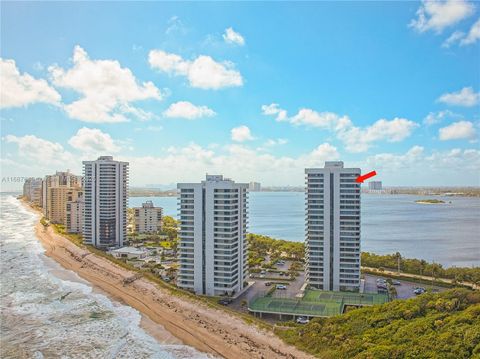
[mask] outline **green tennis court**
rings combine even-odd
[[[345,305],[367,305],[382,304],[388,301],[387,295],[383,294],[365,294],[349,292],[337,292],[314,290],[306,290],[303,298],[284,298],[265,296],[255,298],[249,302],[248,308],[251,312],[260,313],[286,314],[299,316],[302,315],[323,317],[337,315],[342,313]]]

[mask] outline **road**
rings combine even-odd
[[[420,275],[401,272],[400,273],[401,276],[406,277],[426,280],[430,281],[434,280],[442,282],[451,284],[454,282],[452,279],[444,278],[434,278],[430,276]],[[362,266],[362,270],[363,269],[375,272],[381,275],[382,273],[387,274],[392,276],[396,276],[400,274],[399,273],[395,271],[391,271],[387,270],[381,271],[377,268],[367,267]],[[480,289],[480,286],[476,286],[474,283],[468,282],[459,282],[458,284],[469,287],[473,289]]]

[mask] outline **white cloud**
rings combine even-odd
[[[304,159],[307,167],[313,167],[323,165],[325,161],[333,160],[337,160],[340,156],[336,148],[328,143],[325,143],[320,145],[311,152],[306,155]]]
[[[465,0],[448,0],[444,1],[440,0],[424,0],[416,13],[417,17],[416,19],[412,19],[409,26],[420,32],[425,32],[429,30],[435,31],[437,33],[441,33],[444,29],[453,25],[473,14],[475,8],[472,4]]]
[[[167,28],[165,32],[166,35],[175,34],[184,34],[187,32],[187,28],[178,16],[171,16],[167,23]]]
[[[455,31],[442,43],[442,47],[447,48],[448,48],[457,42],[465,36],[465,33],[460,31]]]
[[[338,130],[343,129],[346,127],[351,126],[351,120],[346,116],[340,116],[334,113],[330,112],[319,112],[309,109],[304,108],[299,110],[299,112],[289,120],[292,124],[297,125],[303,125],[322,128],[327,129]]]
[[[114,159],[130,161],[130,176],[132,185],[147,185],[154,177],[156,183],[195,182],[204,179],[205,173],[221,173],[239,182],[259,181],[266,185],[304,185],[304,169],[308,167],[323,167],[325,161],[342,159],[336,148],[328,143],[320,144],[308,152],[295,156],[282,156],[257,151],[242,144],[223,146],[211,144],[203,147],[193,143],[183,147],[174,147],[163,149],[161,156],[126,156],[116,155]],[[346,167],[359,167],[365,169],[375,169],[386,185],[478,185],[480,168],[480,149],[460,149],[456,148],[443,151],[434,150],[428,153],[422,146],[414,146],[404,153],[380,153],[358,162],[345,162]],[[18,153],[14,156],[1,160],[4,175],[18,175],[39,176],[63,168],[70,168],[75,173],[80,173],[82,159],[88,159],[67,152],[60,144],[41,139],[31,135],[20,137],[9,135],[2,139],[10,143],[18,144]],[[168,167],[172,171],[164,171]],[[458,176],[460,170],[463,176]]]
[[[231,130],[231,136],[232,140],[238,142],[242,142],[247,141],[255,139],[254,138],[251,133],[250,129],[247,126],[243,125],[242,126],[236,127]]]
[[[13,135],[8,135],[4,138],[7,143],[17,143],[19,156],[24,159],[36,165],[60,165],[63,167],[69,165],[78,160],[73,155],[64,149],[62,145],[56,142],[53,142],[39,138],[34,135],[27,135],[20,137]]]
[[[445,127],[439,129],[439,139],[444,141],[447,140],[470,139],[474,139],[476,136],[476,131],[472,122],[468,121],[459,121],[451,124]]]
[[[423,123],[428,126],[429,126],[442,122],[444,119],[449,118],[457,118],[462,116],[449,110],[442,110],[444,111],[432,112],[431,112],[424,118]]]
[[[480,39],[480,20],[479,18],[472,26],[465,38],[464,38],[460,41],[460,45],[467,45],[475,43],[476,41]]]
[[[416,164],[424,154],[424,147],[416,145],[408,150],[405,154],[399,155],[394,154],[390,153],[381,153],[368,157],[366,162],[369,168],[375,168],[379,170],[388,169],[394,169],[399,170],[403,168],[408,168]]]
[[[84,127],[79,129],[75,135],[69,139],[68,143],[74,148],[84,153],[89,154],[112,154],[120,151],[121,148],[115,142],[108,133],[103,133],[100,129],[88,128]]]
[[[419,126],[415,122],[402,118],[395,118],[392,120],[380,119],[373,124],[364,128],[360,128],[355,126],[348,116],[341,116],[332,112],[318,112],[314,110],[305,108],[300,109],[296,115],[288,117],[287,112],[279,107],[278,104],[262,105],[262,114],[267,115],[276,116],[276,121],[287,121],[294,125],[304,125],[310,127],[314,127],[331,131],[345,144],[346,148],[349,152],[363,152],[368,150],[374,142],[385,140],[391,142],[397,142],[409,137],[414,129]],[[278,119],[281,113],[281,120]]]
[[[279,145],[283,145],[288,143],[288,141],[287,139],[279,138],[277,139],[268,139],[264,144],[264,146],[269,147],[271,147]]]
[[[396,118],[391,120],[380,119],[373,124],[362,129],[354,126],[343,128],[337,132],[337,136],[345,143],[346,149],[350,152],[363,152],[368,150],[374,142],[385,140],[389,142],[399,142],[410,136],[414,129],[419,126],[415,122],[400,118]]]
[[[225,42],[232,44],[237,44],[235,45],[243,46],[245,43],[244,37],[239,33],[234,31],[232,27],[230,27],[226,29],[224,34],[222,35]]]
[[[136,132],[144,131],[151,132],[158,132],[163,130],[163,127],[161,126],[148,126],[145,128],[139,127],[135,127],[134,130]]]
[[[150,119],[153,115],[131,105],[132,102],[150,99],[161,100],[163,96],[160,90],[151,82],[138,83],[130,69],[121,67],[120,63],[115,60],[91,60],[85,50],[79,46],[75,46],[73,56],[73,67],[67,70],[56,65],[49,67],[52,80],[56,86],[72,90],[80,94],[81,98],[64,106],[65,110],[70,117],[87,122],[98,123],[111,123],[128,121],[128,114],[143,120]]]
[[[451,105],[470,107],[476,105],[480,102],[480,93],[475,93],[472,87],[465,87],[457,92],[443,94],[437,101]]]
[[[460,149],[456,148],[442,151],[434,150],[428,154],[422,146],[412,146],[405,154],[383,153],[368,157],[364,163],[359,166],[375,169],[383,181],[385,185],[420,186],[418,185],[433,186],[460,185],[478,185],[480,179],[478,174],[480,173],[480,151],[477,149]],[[461,172],[461,176],[457,175]]]
[[[227,87],[235,87],[243,85],[243,80],[241,74],[235,68],[234,64],[228,61],[222,62],[217,62],[209,56],[201,55],[191,61],[185,60],[179,55],[168,53],[161,50],[151,50],[149,54],[149,63],[152,68],[177,76],[186,76],[189,81],[190,86],[205,89],[219,89]]]
[[[464,46],[476,43],[480,38],[480,18],[472,26],[467,34],[460,31],[456,31],[449,37],[443,42],[442,47],[448,48],[454,44],[458,42],[460,46]]]
[[[180,101],[170,105],[167,110],[163,112],[163,116],[170,118],[183,118],[191,120],[200,118],[205,117],[211,117],[217,115],[214,111],[206,106],[197,106],[187,101]]]
[[[280,121],[279,122],[288,120],[287,113],[287,111],[280,108],[279,104],[273,103],[269,105],[262,105],[262,114],[265,115],[269,116],[274,115],[276,116],[276,121]]]
[[[148,178],[156,178],[159,183],[191,182],[203,180],[206,173],[216,173],[223,174],[239,182],[246,182],[257,180],[270,185],[284,185],[288,183],[300,185],[304,182],[304,168],[309,167],[324,166],[324,161],[340,159],[339,153],[335,147],[327,143],[322,143],[311,151],[295,157],[283,156],[278,156],[268,153],[261,153],[242,144],[234,144],[222,147],[212,146],[203,147],[196,144],[191,144],[183,148],[171,147],[160,157],[149,156],[143,157],[124,157],[119,159],[130,161],[131,184],[144,185]],[[164,171],[163,168],[171,168],[175,171]]]
[[[47,103],[56,105],[60,102],[61,98],[60,94],[43,79],[36,79],[27,73],[21,74],[14,60],[4,59],[0,59],[0,108],[19,107],[26,106],[35,103]]]

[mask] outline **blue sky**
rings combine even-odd
[[[304,167],[322,166],[325,160],[343,160],[347,166],[361,167],[364,172],[375,170],[386,185],[480,185],[479,121],[480,85],[480,5],[465,1],[448,0],[423,2],[259,3],[52,3],[1,2],[1,70],[1,159],[2,177],[37,176],[68,168],[80,173],[82,160],[106,154],[131,162],[131,185],[167,184],[183,181],[198,181],[207,173],[222,173],[239,181],[259,181],[266,185],[302,185]],[[2,188],[18,186],[3,179]]]

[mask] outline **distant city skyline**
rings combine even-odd
[[[59,3],[1,2],[1,161],[2,177],[38,177],[60,170],[81,173],[83,160],[111,155],[130,163],[131,187],[155,183],[199,182],[207,174],[223,174],[240,182],[259,182],[264,186],[304,186],[304,167],[321,167],[325,161],[341,160],[349,167],[378,171],[377,178],[387,186],[480,186],[480,92],[480,34],[480,6],[469,0],[439,2],[277,3],[87,3]],[[2,179],[2,190],[21,190],[24,183]]]

